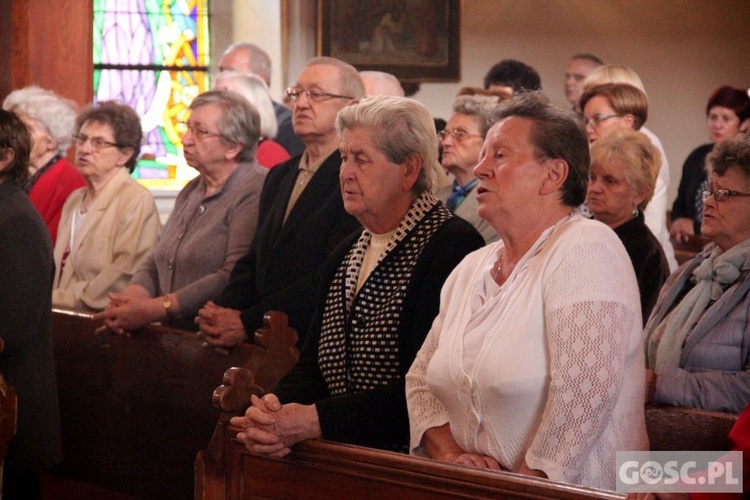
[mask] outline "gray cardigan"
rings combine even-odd
[[[183,317],[191,318],[209,300],[216,300],[226,286],[235,263],[247,253],[257,225],[260,194],[268,170],[253,162],[239,165],[219,192],[204,198],[205,184],[199,175],[185,186],[176,199],[175,206],[160,236],[159,240],[145,262],[132,278],[130,284],[143,286],[152,297],[170,293],[177,295]]]

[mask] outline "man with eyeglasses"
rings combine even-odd
[[[300,74],[296,84],[286,91],[294,102],[293,123],[295,133],[306,143],[303,154],[277,166],[269,172],[260,199],[258,227],[249,253],[237,263],[227,286],[217,304],[209,302],[200,310],[196,321],[209,344],[224,347],[234,346],[247,340],[249,335],[262,326],[263,315],[270,310],[281,310],[289,316],[289,323],[299,334],[298,346],[302,345],[313,311],[315,289],[314,276],[334,248],[347,236],[360,228],[358,221],[344,211],[338,177],[341,160],[335,122],[338,111],[364,97],[363,83],[354,67],[335,58],[319,57],[309,61]]]
[[[263,80],[270,89],[271,82],[272,64],[270,58],[266,52],[256,44],[245,42],[238,42],[232,44],[226,49],[221,58],[219,64],[220,71],[236,71],[257,76]],[[292,158],[304,152],[304,143],[295,135],[292,125],[292,113],[285,105],[272,101],[278,125],[277,132],[273,139],[284,147]]]
[[[498,235],[489,223],[477,214],[478,207],[476,187],[478,180],[473,171],[478,161],[486,134],[491,125],[491,115],[499,101],[498,97],[490,95],[459,95],[454,102],[452,115],[446,124],[446,128],[438,133],[439,140],[442,147],[441,165],[453,176],[451,185],[440,190],[438,196],[452,212],[471,223],[480,233],[487,244],[498,240]]]
[[[575,112],[581,115],[582,111],[579,105],[579,101],[584,89],[584,81],[589,74],[595,69],[603,65],[603,61],[593,54],[587,53],[581,53],[573,56],[568,64],[564,77],[565,77],[564,90],[566,98]]]

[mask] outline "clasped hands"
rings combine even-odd
[[[254,395],[251,396],[251,405],[246,411],[244,416],[233,417],[230,421],[231,425],[244,429],[237,434],[237,439],[245,444],[246,448],[252,453],[278,458],[285,456],[291,451],[291,447],[304,440],[322,437],[318,414],[315,405],[304,405],[292,403],[282,405],[276,395],[269,393],[260,398]]]
[[[158,321],[162,312],[161,306],[158,299],[152,299],[142,287],[131,286],[121,293],[108,293],[110,301],[105,310],[93,316],[94,322],[101,325],[95,330],[96,334],[111,332],[122,335],[127,331],[132,331],[154,321]]]
[[[241,319],[240,311],[223,307],[217,305],[212,301],[208,301],[199,311],[195,321],[208,344],[219,347],[232,347],[247,341],[248,337]]]

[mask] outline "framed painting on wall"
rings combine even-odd
[[[460,0],[318,0],[317,25],[318,54],[337,58],[352,64],[359,70],[374,70],[392,73],[403,82],[460,81]]]

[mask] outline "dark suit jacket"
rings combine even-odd
[[[18,398],[18,417],[17,434],[10,442],[5,466],[8,472],[23,473],[53,465],[61,460],[62,454],[56,377],[50,332],[51,324],[51,294],[54,271],[51,236],[41,217],[24,192],[14,184],[0,183],[0,281],[0,334],[6,346],[0,357],[0,370],[8,383],[15,388]]]
[[[300,196],[284,224],[284,218],[288,202],[299,172],[298,167],[301,157],[296,157],[271,169],[268,174],[260,198],[258,224],[253,242],[247,255],[236,263],[229,282],[218,303],[223,306],[242,311],[242,320],[246,331],[249,335],[262,326],[263,315],[270,310],[279,310],[288,314],[290,326],[298,331],[300,338],[298,345],[302,345],[315,305],[315,275],[333,250],[346,236],[361,229],[358,221],[344,211],[338,176],[341,160],[337,150],[325,160]]]

